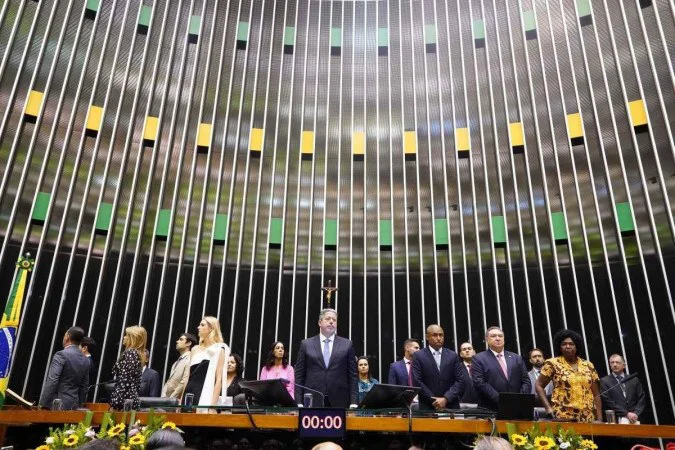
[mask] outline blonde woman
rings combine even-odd
[[[205,316],[201,321],[198,328],[199,345],[194,347],[191,351],[190,364],[190,373],[184,394],[193,394],[195,405],[216,405],[220,395],[225,396],[223,392],[226,387],[223,382],[223,368],[229,358],[230,351],[228,346],[224,344],[218,319],[211,316]],[[197,412],[209,412],[205,409],[200,408]]]
[[[142,368],[145,363],[145,350],[147,339],[147,332],[142,326],[132,326],[125,329],[123,340],[123,345],[125,349],[113,368],[112,374],[115,380],[115,386],[111,394],[110,405],[112,409],[121,410],[124,406],[125,400],[133,400],[133,409],[140,409],[139,395],[142,373]]]

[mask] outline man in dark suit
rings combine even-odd
[[[340,407],[357,406],[357,375],[356,358],[351,340],[336,336],[337,320],[337,314],[335,310],[328,308],[321,310],[318,323],[321,334],[302,341],[295,364],[295,379],[296,383],[295,396],[296,401],[301,405],[303,398],[304,390],[300,385],[322,392],[325,396],[325,404],[334,407]],[[315,402],[319,400],[315,398]]]
[[[640,417],[644,411],[646,402],[643,388],[639,379],[634,378],[623,384],[623,379],[627,376],[625,372],[625,361],[621,355],[615,354],[609,358],[609,362],[611,373],[600,379],[600,391],[603,392],[615,386],[614,388],[602,394],[603,409],[608,410],[614,410],[618,418],[627,423],[636,424],[640,422]]]
[[[141,382],[141,386],[139,392],[139,397],[159,397],[161,392],[161,380],[158,372],[148,367],[146,362],[146,364],[143,368]],[[146,348],[145,353],[146,361],[149,361],[149,350]]]
[[[420,349],[419,344],[415,339],[408,339],[403,343],[404,355],[402,360],[391,363],[388,378],[388,384],[391,384],[403,386],[412,386],[412,378],[411,369],[413,354]]]
[[[463,373],[464,369],[458,356],[454,351],[443,347],[444,341],[444,332],[440,325],[429,325],[426,331],[426,339],[429,346],[413,354],[412,375],[414,385],[421,388],[419,396],[420,409],[432,409],[441,410],[447,408],[458,409],[460,400],[464,392],[464,378]]]
[[[89,375],[90,363],[80,350],[79,346],[85,334],[83,329],[79,327],[71,327],[66,332],[63,338],[63,345],[64,349],[54,354],[45,383],[38,403],[43,407],[50,408],[54,399],[60,399],[62,409],[67,410],[77,409],[80,405],[86,401],[86,395],[89,382]]]
[[[486,333],[486,339],[489,349],[479,353],[473,358],[472,373],[475,388],[478,394],[478,406],[497,411],[498,405],[499,393],[505,392],[531,394],[531,383],[525,363],[520,355],[504,350],[505,341],[503,332],[498,326],[489,327]]]
[[[478,395],[473,386],[472,372],[473,358],[476,353],[471,343],[469,342],[465,342],[460,345],[459,355],[462,360],[462,364],[465,369],[463,373],[464,377],[465,385],[464,395],[460,398],[461,403],[476,405],[478,402]]]

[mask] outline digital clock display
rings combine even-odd
[[[346,415],[344,409],[336,408],[299,408],[299,420],[298,429],[300,438],[318,438],[343,439],[345,434],[346,424]]]

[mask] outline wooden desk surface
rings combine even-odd
[[[553,427],[573,428],[580,434],[586,436],[608,436],[675,439],[675,425],[623,425],[596,423],[560,423],[512,421],[522,431],[536,424],[544,428],[548,423]],[[0,410],[0,425],[17,426],[41,423],[50,424],[76,423],[84,419],[85,411],[69,411],[55,412],[43,410]],[[247,414],[161,413],[170,421],[181,427],[252,428]],[[474,434],[491,432],[491,424],[485,420],[470,420],[426,418],[413,418],[413,432],[456,433]],[[347,416],[347,431],[399,432],[404,433],[408,431],[408,419],[393,417],[371,417]],[[297,415],[268,415],[254,414],[253,419],[258,427],[268,429],[293,430],[297,429],[298,421]],[[100,424],[104,413],[99,407],[93,416],[93,425]],[[496,421],[499,433],[506,433],[506,421]],[[147,413],[137,413],[136,417],[142,421],[146,419]],[[123,413],[115,413],[115,418],[120,421]]]

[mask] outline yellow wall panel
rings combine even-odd
[[[159,121],[158,117],[148,116],[146,120],[143,138],[147,141],[151,141],[154,142],[157,138],[159,127]]]
[[[250,136],[249,149],[253,151],[261,152],[263,147],[263,142],[264,130],[259,128],[252,128]]]
[[[470,151],[470,136],[468,128],[459,128],[455,130],[457,147],[457,151]]]
[[[44,96],[44,93],[42,92],[31,90],[28,97],[25,107],[25,114],[29,116],[36,117],[39,115],[41,109]]]
[[[88,116],[87,120],[86,129],[92,131],[96,132],[100,131],[103,115],[103,108],[96,106],[92,105],[90,107]]]
[[[581,117],[579,113],[573,113],[567,115],[567,125],[568,129],[569,137],[573,139],[583,137],[583,127]]]
[[[524,137],[522,123],[520,122],[515,122],[509,124],[510,132],[511,146],[515,147],[524,146]]]
[[[304,154],[314,154],[314,132],[310,131],[302,131],[301,148],[301,152]]]
[[[404,154],[408,155],[412,155],[416,154],[417,150],[416,131],[404,131]]]
[[[212,134],[212,124],[206,123],[200,123],[198,129],[197,140],[197,144],[199,147],[203,147],[207,148],[210,147],[211,138]]]
[[[630,113],[632,125],[633,127],[637,127],[647,125],[648,121],[645,106],[643,100],[639,99],[634,101],[629,102]]]
[[[352,147],[354,155],[365,155],[365,133],[360,131],[358,132],[354,132],[353,136]]]

